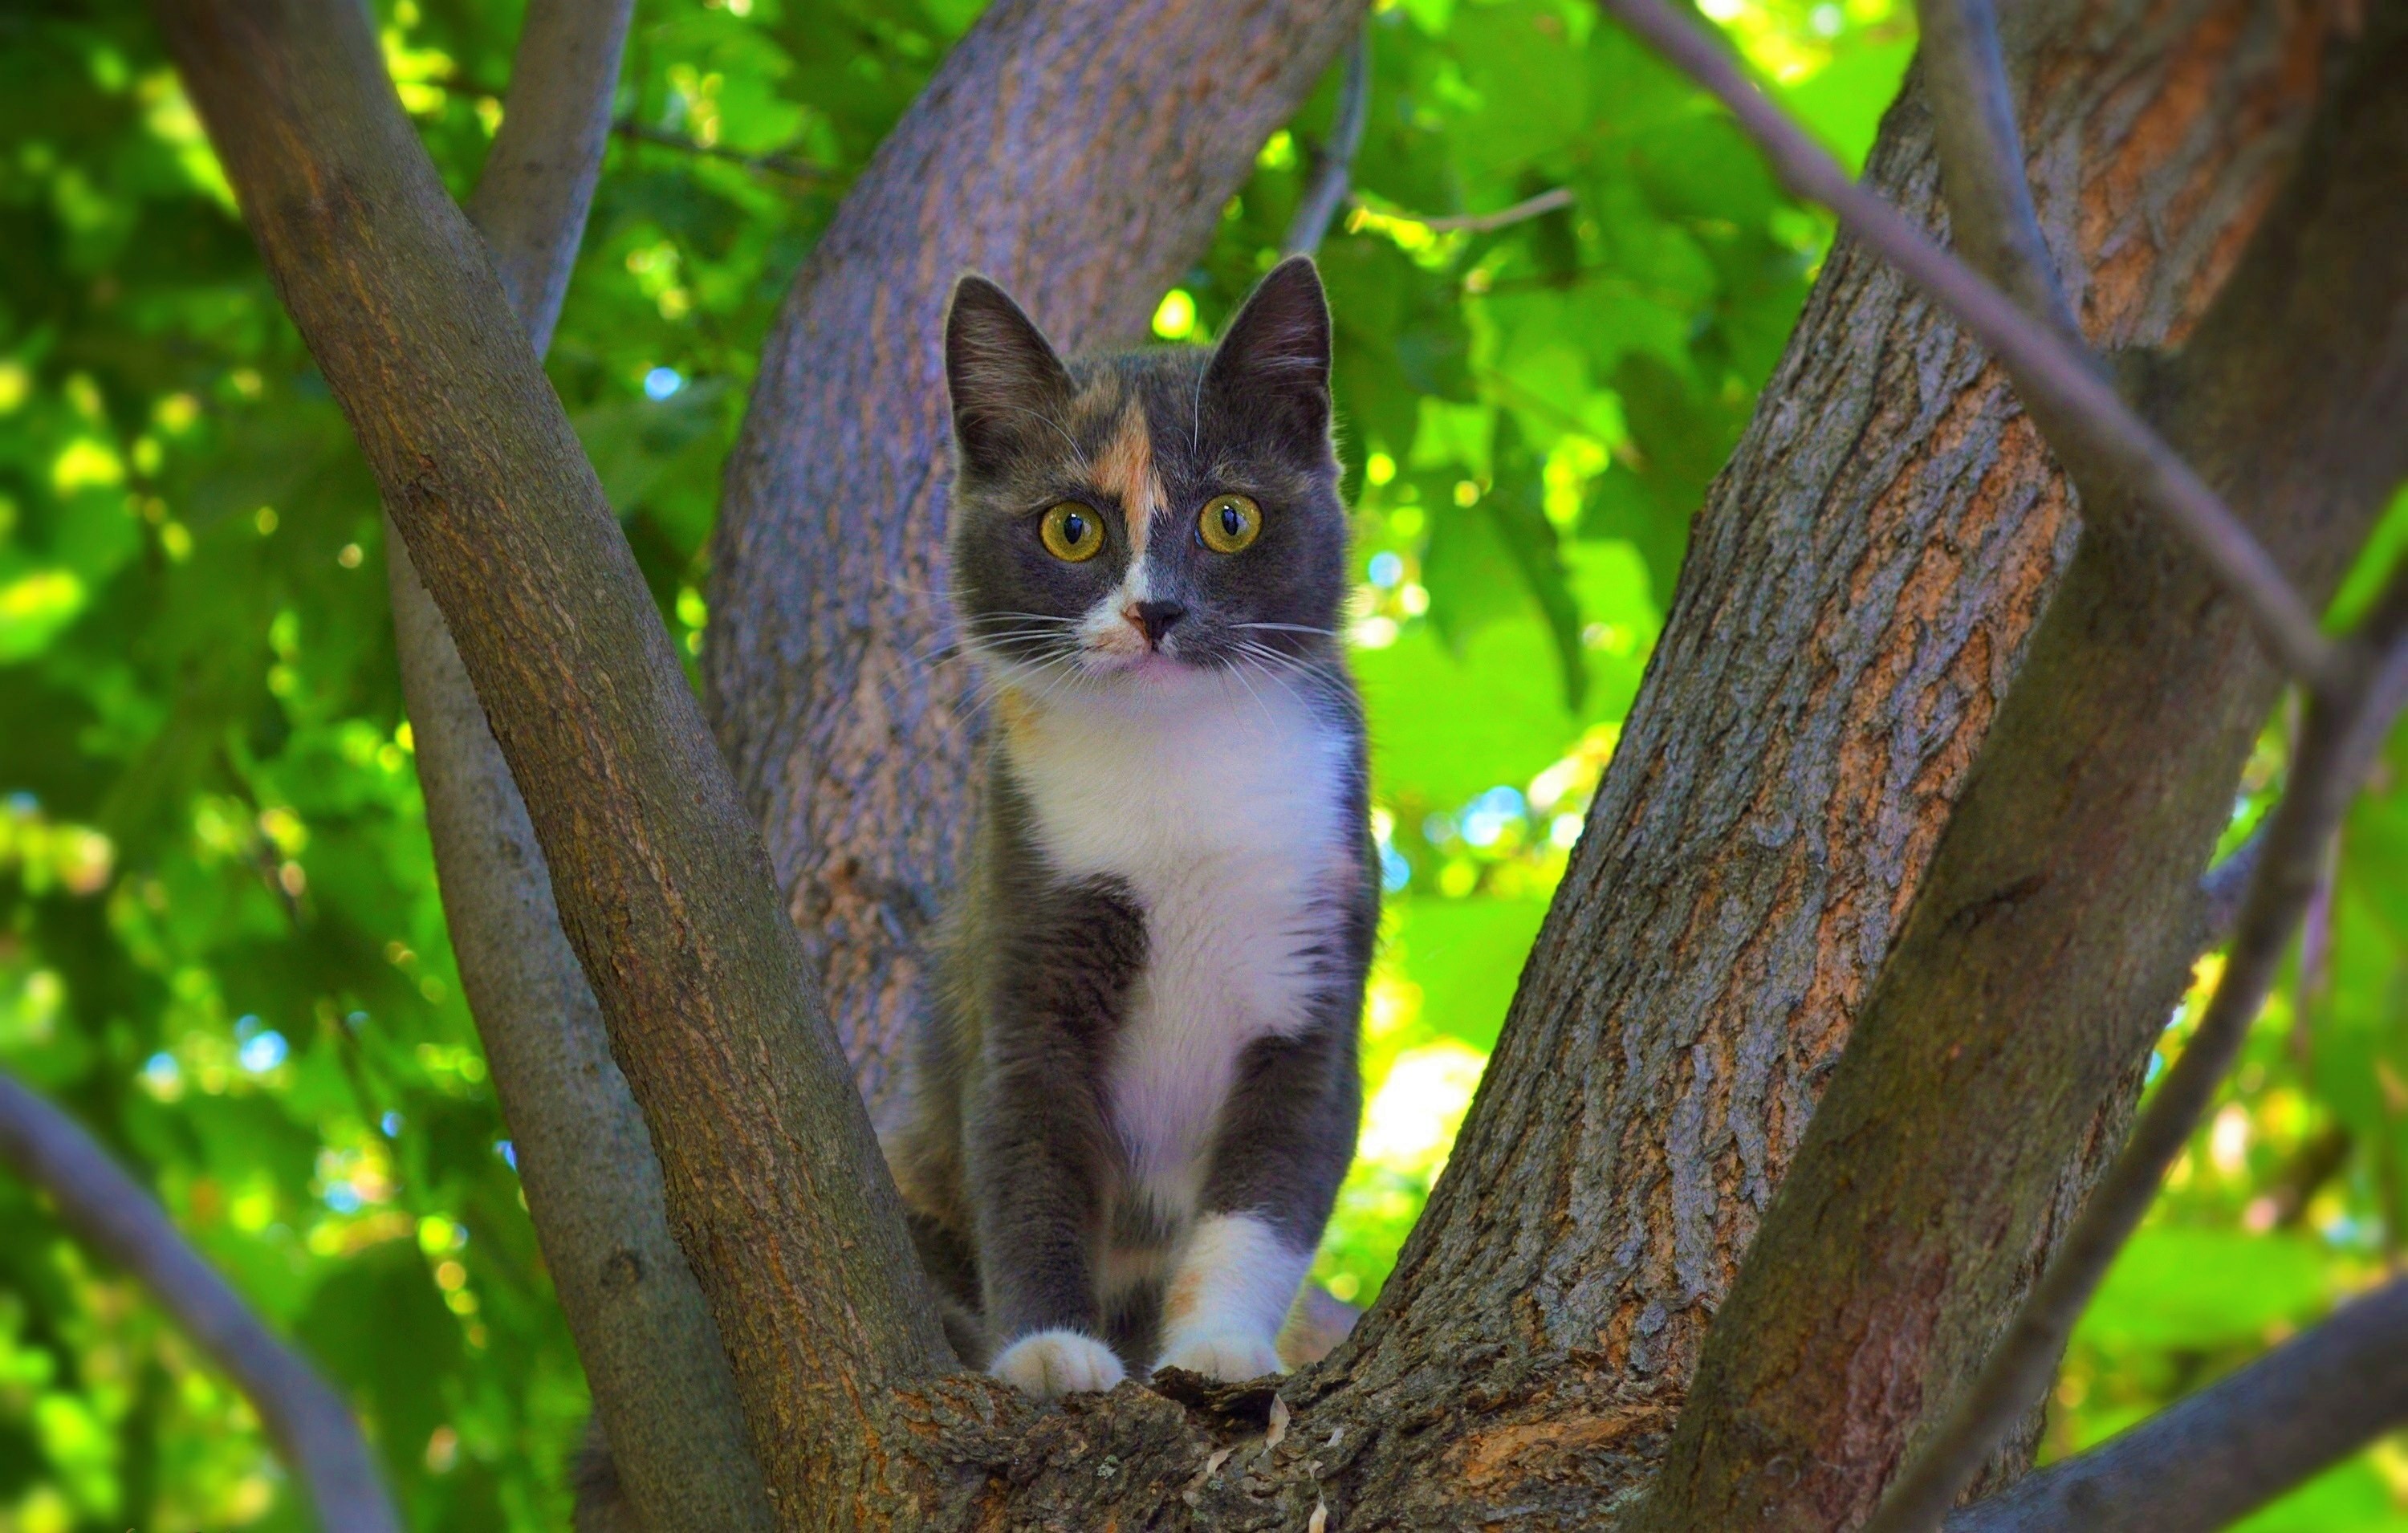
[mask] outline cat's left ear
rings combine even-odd
[[[1300,254],[1283,261],[1266,275],[1227,326],[1208,365],[1205,387],[1223,408],[1252,423],[1269,426],[1286,444],[1319,457],[1329,452],[1331,322],[1323,287],[1312,260]]]

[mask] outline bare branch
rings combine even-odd
[[[602,1008],[616,1057],[652,1132],[672,1226],[711,1304],[767,1481],[799,1518],[862,1474],[890,1385],[945,1370],[950,1360],[882,1157],[759,844],[612,511],[473,231],[450,200],[394,94],[364,11],[308,0],[158,0],[162,28],[284,301],[352,425],[420,573],[439,605],[532,818],[565,927]],[[887,1457],[880,1472],[915,1472]]]
[[[1318,249],[1337,210],[1347,202],[1354,159],[1358,151],[1367,122],[1370,78],[1370,42],[1368,22],[1358,33],[1348,53],[1339,101],[1326,141],[1316,158],[1315,174],[1295,213],[1283,247],[1284,255],[1310,254]]]
[[[1483,214],[1430,215],[1374,208],[1357,196],[1353,205],[1383,217],[1413,222],[1433,231],[1487,233],[1526,222],[1573,205],[1575,198],[1569,188],[1554,188],[1493,212]]]
[[[398,656],[448,925],[516,1153],[531,1215],[614,1457],[615,1483],[650,1533],[766,1529],[771,1521],[720,1338],[699,1287],[668,1227],[659,1167],[640,1112],[610,1053],[601,1011],[561,927],[542,849],[448,629],[388,518],[386,544]],[[599,172],[632,0],[532,0],[525,17],[503,122],[468,209],[536,351],[545,350],[564,297]]]
[[[2005,366],[2029,408],[2044,409],[2067,446],[2096,456],[2143,502],[2168,518],[2250,613],[2268,649],[2285,666],[2320,692],[2341,683],[2340,660],[2311,611],[2270,556],[2210,487],[2128,407],[2082,353],[2048,326],[2031,321],[2004,294],[1930,241],[1881,198],[1862,187],[1740,72],[1721,48],[1660,0],[1600,0],[1605,7],[1727,107],[1765,152],[1782,181],[1795,193],[1831,208],[1845,227],[1947,308]]]
[[[2395,1280],[2256,1361],[2086,1453],[2028,1477],[2010,1489],[1948,1515],[1944,1533],[2207,1533],[2227,1526],[2388,1430],[2408,1422],[2408,1280]]]
[[[1992,0],[1919,0],[1920,51],[1955,244],[1973,268],[1998,285],[2024,312],[2053,326],[2069,343],[2081,346],[2081,334],[2041,231],[2031,198],[2012,94],[2000,51]]]
[[[2155,1200],[2160,1182],[2206,1110],[2257,1016],[2318,882],[2325,849],[2408,694],[2408,643],[2397,643],[2346,696],[2312,703],[2290,782],[2275,810],[2220,982],[2194,1034],[2146,1104],[2127,1143],[2088,1200],[2053,1260],[1962,1399],[1890,1489],[1864,1533],[1918,1533],[1936,1526],[1995,1446],[2043,1391],[2072,1328],[2111,1262]]]
[[[2245,840],[2208,870],[2200,883],[2200,912],[2201,927],[2198,946],[2202,950],[2220,945],[2230,938],[2238,926],[2243,904],[2264,850],[2270,824],[2260,824]]]
[[[622,120],[609,125],[612,136],[705,157],[715,158],[751,169],[810,183],[826,183],[838,179],[841,173],[830,166],[780,153],[751,153],[720,144],[707,144],[667,129],[631,120]]]
[[[248,1305],[184,1239],[156,1203],[71,1118],[10,1076],[0,1071],[0,1161],[50,1196],[62,1219],[83,1243],[141,1282],[187,1335],[226,1372],[251,1403],[286,1461],[306,1484],[326,1533],[398,1533],[400,1526],[358,1426],[342,1398],[253,1314]]]

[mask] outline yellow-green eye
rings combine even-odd
[[[1103,546],[1103,535],[1100,518],[1093,509],[1078,502],[1065,502],[1055,504],[1043,513],[1039,529],[1041,541],[1051,553],[1067,562],[1082,562],[1094,556]]]
[[[1259,506],[1251,498],[1239,494],[1226,494],[1213,497],[1203,508],[1199,522],[1200,536],[1207,547],[1219,553],[1235,553],[1248,547],[1259,535],[1262,521]]]

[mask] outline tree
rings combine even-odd
[[[815,251],[767,351],[714,564],[710,678],[725,776],[600,489],[521,336],[544,330],[528,281],[514,322],[382,82],[382,60],[350,13],[174,0],[163,21],[272,272],[366,450],[512,775],[551,872],[552,894],[658,1153],[668,1219],[724,1339],[771,1503],[788,1526],[973,1517],[1084,1525],[1107,1512],[1254,1526],[1512,1515],[1686,1526],[1748,1514],[1798,1526],[1852,1526],[1964,1390],[2124,1137],[2142,1062],[2203,937],[2196,889],[2277,673],[2250,631],[2289,587],[2230,581],[2153,519],[2128,431],[2102,430],[2029,357],[2046,357],[2048,251],[2091,343],[2124,352],[2134,405],[2319,602],[2373,523],[2401,453],[2402,17],[2386,6],[2329,37],[2321,16],[2100,22],[2066,46],[2066,7],[2018,12],[2006,40],[2023,77],[2048,80],[2028,113],[2042,254],[1995,163],[1998,116],[1937,112],[1910,92],[1885,127],[1870,179],[1916,217],[1941,219],[1942,165],[1959,245],[2041,320],[1984,336],[2014,364],[1993,365],[1943,308],[1843,239],[1752,425],[1706,501],[1650,678],[1585,825],[1450,1171],[1357,1334],[1323,1367],[1268,1393],[1168,1382],[1043,1412],[953,1371],[810,975],[824,971],[852,1027],[846,1049],[874,1100],[907,996],[910,913],[942,882],[964,764],[959,680],[898,681],[933,618],[936,296],[961,264],[989,265],[1079,340],[1128,335],[1353,21],[1346,7],[1178,19],[1031,3],[980,23],[879,157]],[[2368,693],[2336,655],[2270,622],[2322,698],[2227,981],[2251,1012],[2363,745],[2344,725]],[[1174,80],[1240,79],[1243,103],[1206,91],[1083,96],[1018,141],[1006,76],[1057,56]],[[2196,1519],[2206,1526],[2398,1414],[2396,1382]],[[2295,1387],[2337,1348],[2311,1338],[2228,1389]],[[666,1388],[664,1371],[595,1370],[604,1421]],[[682,1526],[646,1452],[612,1426],[653,1526]],[[2162,1431],[2015,1494],[2163,1458]],[[1986,23],[1974,17],[1941,107],[1977,98]],[[2204,1403],[2163,1431],[2246,1431]],[[1095,193],[1168,179],[1163,207]],[[2376,1328],[2399,1311],[2372,1300],[2333,1324]]]

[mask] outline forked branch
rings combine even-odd
[[[762,852],[612,511],[473,231],[450,200],[394,94],[364,11],[308,0],[158,0],[163,30],[283,299],[352,425],[421,575],[437,599],[528,808],[559,909],[662,1161],[668,1214],[726,1345],[756,1454],[789,1519],[834,1517],[840,1486],[860,1483],[889,1386],[950,1366],[884,1164]]]
[[[13,1078],[0,1071],[0,1162],[50,1196],[61,1217],[84,1244],[142,1282],[193,1341],[219,1365],[250,1400],[286,1461],[305,1484],[326,1533],[397,1533],[401,1526],[384,1491],[367,1446],[343,1399],[259,1320],[241,1297],[194,1251],[154,1201],[72,1119]]]
[[[1779,178],[1794,193],[1830,208],[1846,229],[1933,297],[2000,360],[2029,408],[2047,411],[2061,451],[2071,449],[2109,466],[2134,498],[2166,517],[2247,609],[2269,650],[2285,667],[2320,692],[2342,685],[2341,663],[2313,614],[2272,560],[2209,485],[2126,404],[2084,354],[2049,325],[2031,320],[2005,294],[1931,241],[1885,201],[1860,185],[1742,74],[1721,47],[1659,0],[1600,0],[1604,7],[1721,102],[1765,152]]]
[[[543,851],[449,631],[389,519],[386,542],[395,640],[443,902],[463,980],[512,1138],[531,1216],[607,1436],[617,1485],[648,1533],[766,1529],[771,1521],[721,1341],[699,1287],[668,1226],[660,1169],[641,1114],[610,1053],[601,1011],[560,925]],[[505,116],[467,211],[493,254],[496,273],[537,352],[545,350],[562,304],[599,173],[632,0],[531,0],[514,62]]]

